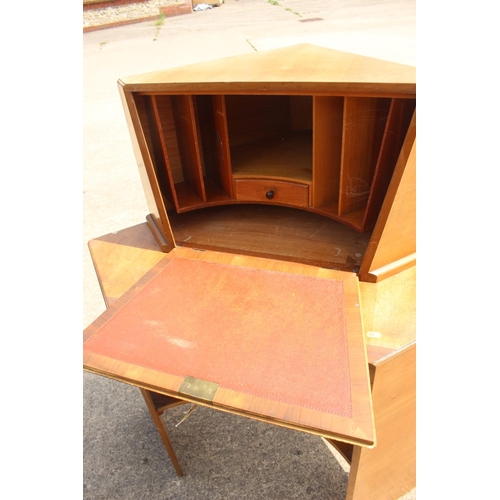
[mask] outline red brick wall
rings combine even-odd
[[[184,3],[169,5],[160,7],[160,11],[167,17],[171,17],[179,15],[187,14],[192,12],[192,5],[190,0],[185,0]]]
[[[135,3],[143,3],[148,0],[83,0],[83,10],[98,9],[109,7],[120,6]],[[167,17],[175,16],[190,13],[192,12],[192,7],[191,0],[184,0],[184,2],[160,7],[160,11]]]
[[[143,18],[126,20],[127,21],[119,21],[108,24],[86,27],[83,28],[83,32],[85,33],[111,27],[119,26],[158,19],[161,13],[163,13],[165,17],[170,17],[193,13],[191,0],[182,0],[184,2],[161,7],[160,8],[157,16],[152,16]],[[84,0],[84,10],[93,8],[95,9],[120,5],[124,5],[132,3],[141,3],[148,0]]]
[[[120,6],[129,4],[134,3],[143,3],[148,0],[83,0],[83,10],[99,9],[109,7]]]

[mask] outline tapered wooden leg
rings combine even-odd
[[[141,392],[143,396],[149,411],[160,435],[164,445],[167,451],[178,476],[182,477],[183,473],[179,463],[176,456],[175,452],[172,446],[165,427],[161,420],[160,415],[162,411],[159,413],[152,399],[150,392],[146,390],[141,388]]]

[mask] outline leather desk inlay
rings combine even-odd
[[[84,344],[84,350],[126,362],[183,377],[189,376],[216,383],[220,387],[347,417],[352,415],[344,298],[342,281],[178,258],[173,260],[126,303]]]

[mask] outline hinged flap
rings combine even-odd
[[[317,275],[208,261],[212,252],[203,252],[204,260],[166,257],[135,289],[140,291],[123,297],[123,303],[114,305],[89,328],[84,350],[86,369],[181,398],[222,407],[231,411],[334,438],[373,446],[374,440],[368,371],[361,319],[357,279],[354,274],[320,269]],[[189,380],[210,381],[194,392],[186,389]],[[301,271],[318,269],[301,265]]]

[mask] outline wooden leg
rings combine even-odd
[[[416,388],[415,374],[416,366],[416,344],[414,343],[370,366],[373,378],[372,395],[377,443],[375,448],[371,449],[354,446],[353,451],[346,500],[362,500],[371,499],[396,500],[416,486]]]
[[[150,392],[142,388],[140,389],[145,401],[152,418],[155,424],[174,467],[179,477],[183,477],[183,473],[179,463],[176,456],[175,452],[172,446],[166,430],[161,420],[160,415],[163,411],[162,410],[158,411],[154,403]]]

